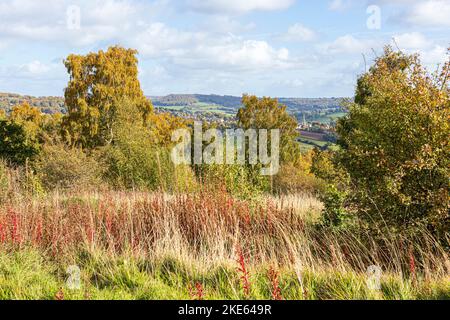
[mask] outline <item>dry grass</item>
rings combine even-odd
[[[317,228],[310,223],[310,217],[318,214],[320,204],[312,197],[296,197],[270,198],[257,202],[238,201],[225,193],[201,193],[190,195],[168,195],[161,193],[106,192],[75,195],[55,195],[39,200],[29,200],[14,204],[5,202],[0,205],[0,243],[16,250],[30,246],[46,252],[56,258],[70,257],[82,250],[100,250],[111,256],[118,256],[126,252],[138,256],[162,257],[169,254],[176,257],[181,261],[196,261],[208,268],[223,262],[233,263],[236,259],[236,247],[241,247],[250,265],[270,264],[299,270],[353,272],[363,272],[371,265],[379,265],[387,272],[398,275],[419,274],[427,279],[449,277],[449,260],[447,252],[426,232],[419,238],[409,239],[401,236],[385,235],[376,241],[363,232],[334,232]],[[412,258],[415,270],[411,271]]]
[[[296,214],[303,218],[304,220],[312,222],[317,222],[321,215],[321,211],[323,210],[323,203],[319,201],[316,197],[310,194],[287,194],[289,195],[268,196],[268,199],[275,204],[277,209],[282,210],[292,210]]]
[[[438,298],[450,296],[450,265],[448,252],[425,231],[414,238],[398,235],[384,234],[375,239],[362,230],[333,231],[316,226],[321,214],[322,205],[314,196],[302,195],[268,196],[249,201],[237,200],[225,192],[201,191],[190,194],[176,194],[136,192],[78,192],[41,194],[33,182],[33,177],[25,172],[9,170],[6,174],[7,183],[0,193],[0,299],[53,299],[64,284],[67,265],[79,264],[85,275],[85,286],[90,292],[64,292],[65,298],[82,299],[88,297],[100,299],[180,299],[199,298],[243,299],[378,299],[380,294],[368,291],[366,286],[367,268],[372,265],[380,266],[384,273],[382,299]]]

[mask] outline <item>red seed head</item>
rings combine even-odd
[[[271,283],[271,287],[272,299],[275,300],[282,300],[281,291],[281,289],[279,285],[279,274],[272,266],[269,270],[269,279]]]
[[[237,253],[238,259],[237,261],[239,265],[238,270],[238,271],[241,275],[240,279],[243,287],[244,294],[247,298],[251,295],[250,294],[251,285],[249,277],[249,273],[246,267],[245,259],[242,251],[240,247],[237,247],[236,251]]]

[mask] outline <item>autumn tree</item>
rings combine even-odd
[[[31,124],[35,124],[37,127],[41,123],[42,117],[42,115],[40,111],[35,107],[31,107],[29,103],[25,102],[21,104],[13,107],[11,112],[10,115],[11,120],[12,120],[19,123],[25,123],[27,122]]]
[[[183,128],[187,128],[188,123],[185,119],[172,115],[169,113],[154,113],[149,116],[148,121],[147,127],[149,128],[151,135],[151,140],[153,143],[163,147],[168,147],[173,144],[172,139],[172,135],[173,131],[179,129]]]
[[[42,127],[43,119],[40,112],[37,108],[31,107],[26,101],[20,105],[13,107],[11,113],[0,118],[0,157],[4,158],[16,165],[22,165],[29,159],[34,158],[40,151],[42,140]]]
[[[279,156],[281,169],[277,170],[278,175],[274,182],[274,176],[267,177],[261,176],[261,163],[254,165],[249,163],[247,166],[246,175],[249,186],[254,186],[258,189],[265,192],[270,191],[286,191],[293,188],[292,179],[283,179],[283,175],[291,173],[294,169],[294,163],[300,158],[300,151],[299,146],[296,140],[298,135],[297,130],[297,120],[286,112],[286,106],[279,104],[278,100],[267,97],[261,98],[254,96],[244,95],[242,99],[243,107],[237,112],[238,127],[246,130],[251,129],[258,130],[262,129],[271,130],[279,130],[280,135],[279,148],[279,155],[270,154],[270,157]],[[270,133],[268,133],[267,140],[268,146],[267,150],[272,150],[272,138]],[[249,144],[246,143],[246,153],[250,155]],[[259,141],[258,142],[258,149],[260,148]]]
[[[120,107],[120,102],[127,98],[135,107],[145,124],[153,110],[152,103],[143,95],[138,78],[138,68],[137,51],[116,46],[109,48],[106,52],[102,51],[85,55],[70,55],[64,62],[71,79],[65,91],[65,101],[68,114],[64,117],[62,127],[66,139],[72,144],[90,148],[110,144],[114,139],[113,127],[117,117],[117,111]]]
[[[449,79],[450,64],[449,60],[436,74],[430,75],[422,66],[418,57],[396,52],[388,47],[382,57],[377,58],[373,67],[358,80],[355,103],[350,106],[348,116],[339,121],[337,131],[340,137],[341,151],[338,156],[339,162],[349,173],[354,192],[351,206],[357,209],[361,218],[378,227],[387,226],[396,230],[404,229],[413,230],[419,226],[426,226],[434,232],[449,232],[449,208],[450,154],[449,144],[450,130],[450,102]]]
[[[286,110],[286,106],[279,104],[278,100],[266,97],[260,99],[255,96],[244,95],[242,99],[243,107],[237,112],[238,126],[244,129],[268,129],[266,130],[276,129],[280,129],[280,156],[281,162],[289,162],[294,161],[299,157],[300,153],[299,145],[296,140],[298,136],[296,119],[288,114]]]
[[[109,145],[99,148],[105,169],[104,176],[106,181],[115,187],[122,188],[145,189],[155,190],[159,188],[166,191],[181,190],[193,182],[193,174],[189,166],[175,166],[170,157],[171,131],[179,125],[183,126],[182,121],[178,122],[177,118],[165,114],[159,115],[151,114],[151,125],[144,124],[140,115],[136,112],[134,103],[126,98],[120,102],[121,107],[117,113],[117,118],[113,125],[113,130],[115,134],[114,141]]]
[[[28,135],[37,138],[39,137],[42,124],[43,124],[44,118],[40,111],[35,107],[31,107],[27,101],[21,104],[12,108],[9,118],[11,121],[23,126]]]

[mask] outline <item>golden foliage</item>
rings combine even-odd
[[[152,137],[155,143],[159,144],[161,146],[168,146],[172,144],[172,134],[174,130],[178,129],[187,128],[187,122],[185,119],[171,115],[170,113],[162,113],[156,114],[150,114],[148,123],[151,131]]]
[[[281,158],[282,162],[294,161],[300,153],[298,144],[296,140],[298,136],[297,130],[297,122],[295,118],[289,115],[286,110],[286,106],[279,104],[277,99],[266,97],[260,99],[255,96],[244,95],[242,99],[242,104],[245,106],[239,110],[237,116],[239,126],[245,129],[265,129],[269,130],[274,129],[279,129],[281,135],[280,148]]]
[[[110,144],[113,138],[112,128],[121,101],[126,98],[136,105],[142,117],[143,122],[147,122],[149,117],[153,110],[152,103],[143,95],[138,78],[138,61],[136,57],[137,51],[116,46],[109,48],[106,52],[90,53],[84,56],[80,55],[70,55],[65,61],[65,65],[70,76],[70,80],[65,91],[65,101],[68,113],[63,120],[63,127],[66,138],[73,144],[78,144],[88,147],[92,147]]]

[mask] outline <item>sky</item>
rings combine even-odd
[[[424,64],[432,71],[447,58],[447,49],[450,45],[450,0],[205,0],[0,0],[0,91],[40,96],[62,96],[69,78],[62,61],[71,53],[81,54],[106,49],[114,44],[139,50],[139,76],[144,94],[153,96],[174,93],[237,95],[247,93],[262,96],[291,97],[347,97],[353,95],[357,78],[383,51],[384,46],[390,44],[409,53],[419,53]]]

